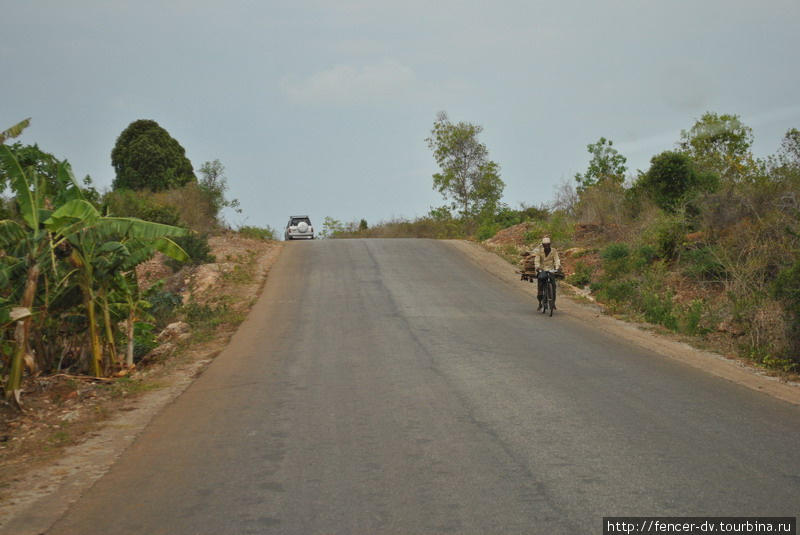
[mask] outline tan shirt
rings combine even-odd
[[[542,247],[535,256],[535,268],[538,270],[545,270],[556,271],[560,270],[561,265],[559,255],[556,249],[551,247],[550,254],[547,255]]]

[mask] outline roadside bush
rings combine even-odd
[[[151,307],[148,311],[155,321],[155,325],[158,330],[162,329],[176,318],[178,309],[182,306],[182,297],[178,294],[163,290],[163,284],[155,285],[148,290],[145,297],[146,301],[150,303]]]
[[[144,191],[118,190],[107,194],[104,199],[104,205],[113,216],[133,217],[152,222],[176,226],[180,226],[180,216],[178,208],[171,204],[167,204],[157,201],[151,192]]]
[[[574,272],[567,280],[567,282],[575,286],[584,287],[590,283],[593,271],[589,265],[582,261],[577,261],[574,267]]]
[[[638,270],[642,269],[651,264],[657,259],[657,253],[655,247],[651,245],[646,244],[638,247],[634,257],[634,268]]]
[[[569,247],[572,243],[575,230],[575,222],[562,212],[553,212],[547,220],[540,221],[536,221],[529,223],[529,229],[523,236],[524,243],[534,243],[538,244],[541,237],[546,235],[550,237],[554,245],[560,252]]]
[[[694,336],[708,331],[708,329],[703,328],[701,324],[703,317],[703,312],[706,307],[705,301],[698,299],[694,299],[684,309],[681,318],[680,324],[682,333]]]
[[[206,304],[200,304],[193,302],[188,302],[181,310],[183,316],[186,322],[191,326],[195,328],[213,328],[226,321],[228,314],[228,307],[226,303],[223,303],[213,306]]]
[[[144,322],[137,322],[134,326],[134,362],[138,362],[159,345],[156,339],[155,325]]]
[[[648,242],[653,244],[657,254],[660,258],[670,260],[675,258],[678,254],[685,240],[685,237],[689,228],[683,213],[669,214],[661,212],[650,227],[645,232]]]
[[[668,292],[662,295],[653,291],[642,291],[641,296],[642,307],[645,320],[651,323],[664,326],[673,331],[679,331],[679,322],[673,311],[674,307],[671,293]]]
[[[624,304],[631,304],[635,302],[638,288],[636,282],[628,279],[623,280],[618,280],[604,281],[597,293],[598,297],[603,301],[609,300]]]
[[[706,246],[685,251],[681,253],[681,260],[685,263],[684,271],[687,275],[696,279],[707,280],[722,280],[726,274],[726,269],[719,259],[713,248]]]
[[[612,243],[601,250],[600,255],[603,260],[603,266],[606,276],[611,278],[618,277],[627,273],[630,271],[629,267],[630,247],[625,243]]]
[[[783,307],[786,312],[787,320],[791,326],[790,333],[791,352],[794,356],[794,360],[800,363],[800,259],[792,266],[781,270],[771,285],[770,292],[772,296],[780,301]]]
[[[216,260],[214,256],[210,254],[211,248],[208,242],[208,234],[191,233],[173,239],[189,256],[189,260],[185,262],[181,262],[168,258],[164,262],[175,271],[179,270],[183,265],[198,265],[206,263],[211,263]]]
[[[274,241],[278,240],[278,235],[277,231],[269,226],[264,227],[250,226],[241,226],[238,230],[239,234],[248,238],[259,239],[267,241]]]
[[[483,241],[493,237],[498,232],[504,228],[500,224],[493,222],[485,222],[478,226],[476,233],[476,241]]]
[[[177,207],[182,225],[196,232],[212,232],[220,228],[217,216],[217,208],[207,192],[196,182],[191,182],[181,187],[164,191],[153,195],[156,202]]]

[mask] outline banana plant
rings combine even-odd
[[[5,145],[0,145],[0,163],[10,183],[19,207],[21,222],[9,220],[0,221],[0,247],[4,252],[0,269],[0,288],[19,303],[18,308],[25,312],[16,321],[14,334],[15,346],[10,361],[9,374],[4,386],[6,399],[14,398],[19,407],[24,356],[28,352],[30,328],[33,317],[34,302],[40,277],[55,261],[50,234],[41,228],[40,221],[51,213],[46,207],[46,201],[39,181],[35,171],[23,169],[13,152]]]
[[[133,218],[103,216],[93,205],[82,199],[73,199],[56,210],[44,222],[44,226],[53,236],[57,247],[67,242],[71,248],[70,262],[74,266],[76,282],[80,287],[87,316],[92,358],[90,363],[91,373],[98,377],[103,376],[103,355],[98,328],[97,306],[108,305],[107,294],[110,290],[116,272],[128,270],[158,251],[178,260],[186,260],[189,256],[168,237],[185,235],[189,232],[184,228],[149,222]],[[107,329],[106,334],[109,344],[113,344],[113,334]],[[110,321],[110,316],[106,315],[106,327]],[[129,241],[132,248],[126,246]]]

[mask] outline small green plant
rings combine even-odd
[[[701,325],[705,304],[703,300],[695,299],[690,302],[684,309],[681,320],[681,332],[692,336],[707,332],[707,329],[703,329]]]
[[[189,260],[185,263],[174,260],[170,258],[165,261],[175,272],[184,265],[197,265],[215,262],[215,257],[211,254],[211,247],[210,247],[207,234],[195,233],[191,233],[173,239],[189,256]]]
[[[698,279],[707,280],[723,280],[726,274],[726,270],[724,266],[718,259],[712,248],[707,246],[702,247],[685,251],[681,255],[681,260],[685,264],[684,271],[687,275]]]
[[[161,385],[144,381],[140,379],[136,379],[129,377],[122,377],[116,379],[113,383],[102,385],[99,387],[108,391],[114,399],[116,398],[128,395],[146,392],[159,388]]]
[[[235,264],[232,271],[224,273],[222,277],[226,282],[230,282],[236,284],[243,284],[248,282],[252,280],[253,276],[252,271],[240,265],[241,264]]]
[[[625,243],[612,243],[607,246],[601,251],[600,255],[603,260],[603,267],[607,277],[612,278],[618,277],[627,273],[630,271],[629,259],[630,255],[630,247]]]
[[[601,289],[598,293],[598,297],[605,301],[610,300],[619,303],[631,303],[636,299],[637,291],[637,286],[635,282],[631,280],[611,280],[604,283]]]
[[[479,241],[483,241],[491,238],[501,230],[501,228],[499,224],[492,222],[487,222],[480,225],[477,230],[476,235],[476,239]]]
[[[193,302],[185,304],[182,309],[182,313],[187,323],[193,327],[200,329],[207,328],[212,329],[221,324],[229,320],[228,315],[228,307],[227,303],[221,303],[213,307],[207,304],[200,304]]]
[[[147,292],[145,298],[151,305],[149,312],[155,320],[155,327],[162,328],[175,319],[177,309],[181,307],[182,303],[182,298],[180,295],[164,290],[162,282],[150,288]]]
[[[259,239],[267,241],[274,241],[278,240],[278,234],[276,230],[269,226],[264,227],[250,226],[243,226],[238,229],[238,231],[242,236],[254,239]]]
[[[601,251],[600,255],[603,260],[609,261],[625,259],[630,255],[630,247],[625,243],[612,243],[607,246]]]
[[[655,247],[651,245],[646,244],[641,246],[636,250],[635,259],[635,266],[637,269],[641,269],[653,263],[658,258],[657,252]]]
[[[589,265],[582,261],[578,261],[575,265],[573,274],[566,281],[575,286],[584,287],[590,283],[593,271]]]
[[[669,215],[662,213],[657,220],[653,229],[655,241],[655,245],[658,256],[664,259],[671,259],[675,258],[683,245],[688,228],[683,213]]]
[[[646,321],[658,325],[662,325],[673,331],[678,331],[679,327],[679,323],[677,318],[673,312],[674,304],[672,300],[672,296],[668,293],[663,295],[650,291],[643,291],[641,295],[641,299],[644,316]]]
[[[153,324],[145,322],[136,322],[134,325],[134,362],[138,362],[147,354],[158,346],[156,338],[155,328]]]

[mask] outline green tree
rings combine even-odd
[[[426,141],[442,171],[433,175],[433,187],[442,194],[445,199],[453,199],[452,208],[460,212],[464,220],[465,233],[472,234],[477,219],[483,215],[496,212],[505,185],[499,174],[499,165],[488,159],[488,149],[477,138],[484,128],[467,122],[452,123],[444,111],[438,113],[429,137]]]
[[[220,212],[225,208],[233,208],[237,213],[241,213],[240,204],[238,199],[226,200],[225,193],[229,190],[225,173],[225,168],[217,158],[213,161],[202,164],[199,170],[201,177],[199,184],[201,190],[207,198],[215,219],[221,220]]]
[[[592,155],[587,172],[575,174],[575,179],[579,184],[578,189],[579,193],[596,184],[611,185],[621,185],[624,181],[627,169],[626,165],[627,159],[613,147],[613,141],[601,137],[596,143],[587,145],[587,150]]]
[[[697,173],[692,160],[688,155],[678,152],[666,151],[651,158],[651,168],[638,179],[636,186],[642,188],[649,193],[654,202],[662,209],[672,212],[693,192],[702,189],[714,189],[716,175],[703,176]]]
[[[185,149],[167,131],[152,120],[137,120],[132,123],[120,134],[112,151],[111,158],[116,177],[112,185],[113,189],[149,190],[155,192],[179,187],[196,180],[192,165],[185,153]]]
[[[725,181],[736,182],[748,175],[755,167],[751,149],[753,138],[752,129],[743,124],[737,115],[718,115],[712,112],[706,112],[689,131],[682,130],[678,148],[694,160],[699,172],[713,172]]]

